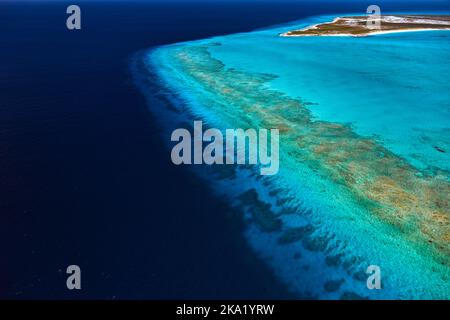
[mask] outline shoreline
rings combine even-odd
[[[366,34],[357,35],[345,33],[339,34],[329,34],[315,35],[311,34],[301,35],[289,35],[286,31],[286,33],[279,34],[280,37],[365,37],[373,35],[391,34],[400,33],[412,32],[433,31],[450,31],[450,27],[448,28],[432,28],[414,29],[392,30],[378,31],[370,32]],[[312,28],[307,28],[309,29],[305,29],[305,30],[309,30]],[[298,31],[304,31],[302,30],[304,29],[300,30]]]
[[[323,36],[331,36],[336,37],[340,36],[363,37],[374,35],[389,34],[406,32],[450,30],[450,16],[437,16],[432,19],[428,15],[406,16],[402,16],[388,15],[380,17],[380,25],[375,29],[368,28],[366,24],[368,16],[354,16],[356,17],[340,16],[336,17],[330,22],[323,22],[308,26],[301,29],[291,30],[278,35],[282,37],[300,37]]]

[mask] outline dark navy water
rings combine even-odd
[[[217,4],[81,3],[82,31],[67,31],[65,24],[67,2],[35,3],[0,3],[0,298],[102,298],[155,298],[159,299],[216,298],[288,298],[292,296],[248,247],[242,235],[244,225],[223,200],[212,197],[209,189],[183,168],[172,166],[166,145],[146,102],[132,81],[129,69],[130,59],[136,51],[160,45],[255,29],[321,13],[364,11],[368,3],[355,3],[346,6],[316,2],[297,4]],[[66,267],[72,263],[82,267],[82,290],[75,292],[66,289]],[[446,1],[439,1],[434,5],[426,4],[427,9],[445,9]],[[401,10],[406,3],[395,4],[385,4],[389,10]],[[423,5],[412,3],[419,11]]]

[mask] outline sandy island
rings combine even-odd
[[[403,32],[441,30],[450,30],[450,15],[382,15],[380,18],[380,23],[379,27],[373,26],[367,23],[369,16],[355,16],[337,17],[331,22],[323,23],[314,25],[298,30],[289,31],[280,35],[286,37],[313,36],[349,36],[360,37],[379,34],[383,34]]]

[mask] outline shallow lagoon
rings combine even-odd
[[[216,38],[222,45],[211,49],[212,54],[227,66],[238,68],[243,71],[269,73],[278,76],[269,86],[287,94],[314,103],[309,107],[314,116],[322,120],[351,124],[353,129],[361,135],[374,136],[393,151],[419,167],[436,166],[446,170],[450,170],[450,152],[441,153],[435,147],[450,151],[450,80],[450,36],[448,31],[429,31],[372,36],[363,38],[343,37],[312,37],[280,38],[278,34],[298,27],[288,26],[281,28],[225,37]],[[311,18],[297,26],[301,27],[331,20],[333,16]]]

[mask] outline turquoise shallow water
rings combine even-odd
[[[343,123],[351,123],[353,128],[359,133],[366,136],[375,136],[393,151],[405,157],[414,164],[422,168],[436,166],[446,170],[450,170],[450,152],[442,153],[433,148],[434,145],[446,150],[450,150],[450,80],[450,37],[448,31],[434,31],[381,35],[362,38],[344,37],[314,37],[280,38],[277,34],[293,29],[289,27],[226,37],[216,40],[224,44],[211,50],[214,56],[228,66],[252,72],[263,72],[277,75],[279,78],[271,82],[270,86],[288,94],[316,104],[309,108],[318,119]],[[332,16],[312,18],[297,27],[300,27],[331,20]]]
[[[250,244],[286,283],[301,297],[333,299],[358,297],[379,298],[450,298],[450,269],[448,261],[448,210],[450,135],[450,31],[432,31],[373,36],[364,38],[330,37],[280,38],[279,33],[314,23],[329,21],[332,17],[320,16],[281,27],[162,47],[152,51],[147,56],[147,66],[157,73],[166,86],[177,95],[176,108],[189,119],[201,120],[219,129],[275,125],[287,126],[287,133],[282,137],[280,173],[274,177],[259,178],[251,169],[239,168],[226,178],[205,174],[217,191],[238,207],[249,221],[247,236]],[[383,290],[367,290],[365,269],[372,263],[382,268]]]

